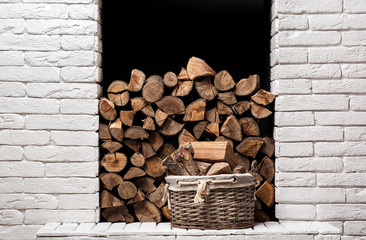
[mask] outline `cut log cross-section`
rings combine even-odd
[[[248,77],[250,78],[244,79],[242,79],[236,84],[234,93],[238,96],[248,96],[252,94],[259,89],[260,85],[260,79],[258,75],[252,75]]]
[[[230,90],[235,87],[235,83],[231,75],[225,70],[222,71],[218,73],[217,74],[214,79],[214,84],[216,88],[220,91],[226,91]]]
[[[209,77],[206,78],[202,80],[194,82],[196,90],[200,97],[206,99],[207,101],[211,101],[217,96],[218,92],[218,90],[213,86]]]
[[[146,81],[144,86],[142,90],[142,95],[144,99],[148,102],[155,102],[162,98],[164,91],[164,87],[163,80],[160,76],[156,75],[151,75]]]
[[[203,120],[205,116],[205,112],[206,102],[204,99],[198,99],[187,106],[183,120],[184,121],[199,121]]]
[[[144,84],[146,76],[145,75],[143,72],[137,69],[133,69],[131,73],[130,81],[128,85],[128,90],[132,92],[137,92],[141,90]]]
[[[129,99],[128,85],[126,82],[117,80],[110,84],[107,90],[108,94],[108,97],[115,105],[120,106],[124,106],[128,103]]]
[[[234,115],[230,115],[225,121],[222,126],[220,130],[221,134],[227,137],[237,141],[242,141],[243,137],[243,136],[240,123]]]
[[[107,120],[112,121],[116,118],[117,114],[114,103],[106,98],[102,97],[100,100],[99,106],[99,110],[102,116]]]
[[[127,158],[125,154],[117,152],[118,153],[109,153],[105,155],[101,161],[101,165],[109,172],[118,172],[122,171],[125,167],[127,163]]]
[[[176,74],[173,72],[167,72],[164,76],[163,81],[166,87],[167,86],[169,88],[175,87],[177,85],[178,81]]]
[[[187,67],[187,71],[188,75],[191,80],[195,80],[202,77],[213,76],[217,73],[203,60],[199,58],[195,57],[191,57],[188,62]]]

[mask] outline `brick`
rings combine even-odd
[[[350,78],[365,78],[366,76],[366,65],[364,64],[344,64],[340,67],[342,67],[342,73],[343,77]]]
[[[91,5],[69,5],[67,10],[68,12],[68,14],[71,19],[88,20],[98,20],[98,11],[99,9],[97,5],[93,5],[89,4]]]
[[[318,125],[350,125],[348,126],[357,125],[366,125],[366,112],[315,112],[315,120]]]
[[[275,117],[275,126],[303,126],[314,125],[314,117],[312,112],[302,112],[296,111],[298,112],[276,112]]]
[[[275,182],[277,187],[292,187],[297,186],[301,187],[314,186],[316,185],[316,182],[315,173],[277,173],[276,175]]]
[[[49,143],[50,137],[50,133],[46,131],[39,131],[17,130],[0,130],[0,144],[19,145],[45,145]]]
[[[56,145],[75,146],[98,146],[99,141],[97,132],[76,131],[52,131],[51,134],[51,139]]]
[[[12,160],[10,161],[18,160],[22,160],[23,158],[23,148],[19,146],[0,146],[0,159],[1,161],[5,161]]]
[[[8,208],[13,209],[56,209],[58,205],[58,200],[56,196],[48,194],[0,194],[0,208],[4,208],[4,209]]]
[[[23,83],[9,82],[0,82],[0,97],[20,97],[25,96],[25,86]]]
[[[26,120],[25,125],[27,129],[44,129],[65,130],[86,130],[93,131],[98,129],[98,117],[94,116],[82,115],[29,115],[31,116],[26,116]]]
[[[65,4],[26,4],[2,4],[0,7],[0,18],[7,19],[19,18],[30,19],[68,19],[67,5]]]
[[[327,127],[312,126],[308,127],[287,127],[275,128],[275,140],[281,142],[290,142],[319,141],[339,141],[343,140],[343,128],[339,127]]]
[[[316,80],[312,81],[312,89],[313,93],[366,93],[366,81],[354,79],[346,79],[342,80]],[[356,98],[360,96],[352,96],[351,98],[350,96],[351,102],[351,110],[352,108],[352,98],[358,99]]]
[[[366,218],[366,205],[362,204],[320,204],[318,205],[317,206],[317,220],[342,220],[342,221],[346,219],[349,220],[361,220]]]
[[[318,142],[320,143],[315,143],[314,152],[319,156],[350,156],[365,155],[366,153],[366,143],[364,142],[345,142],[341,143],[335,142]]]
[[[344,12],[353,13],[366,13],[366,5],[365,1],[361,0],[344,0]]]
[[[63,193],[67,194],[76,193],[80,194],[83,193],[96,193],[99,183],[97,178],[77,178],[72,177],[68,178],[24,178],[24,193]]]
[[[278,65],[279,62],[278,57],[279,57],[278,55],[279,49],[273,49],[275,50],[271,51],[270,56],[270,66],[273,67],[277,65]],[[271,82],[271,85],[273,82],[277,82],[275,81]],[[271,89],[273,89],[272,87]]]
[[[326,12],[333,13],[342,12],[342,0],[325,0],[321,1],[313,0],[280,0],[282,1],[277,1],[279,2],[278,11],[280,13],[321,13]]]
[[[345,172],[366,172],[366,158],[364,157],[345,157],[344,160],[344,166]]]
[[[365,236],[366,234],[366,221],[345,221],[344,224],[344,234],[347,235]]]
[[[98,96],[97,84],[89,84],[85,83],[81,84],[75,83],[29,83],[26,87],[26,92],[28,97],[47,98],[87,98],[91,99],[99,97]]]
[[[22,19],[5,19],[7,20],[0,19],[0,34],[20,34],[24,32],[25,28],[24,20]]]
[[[278,34],[277,34],[271,38],[270,43],[270,50],[271,52],[278,48]]]
[[[95,209],[100,206],[99,205],[99,195],[98,193],[96,194],[64,194],[58,195],[59,205],[59,209]]]
[[[347,187],[362,186],[366,186],[366,175],[363,173],[318,173],[317,176],[317,182],[318,186],[340,186]]]
[[[96,212],[93,210],[26,210],[25,213],[25,224],[45,224],[51,222],[95,222]]]
[[[279,157],[301,157],[312,156],[313,154],[313,146],[311,142],[307,142],[303,143],[280,143],[276,144],[276,156]]]
[[[310,29],[315,30],[339,30],[366,29],[366,14],[348,15],[350,14],[329,14],[327,15],[314,15],[308,16],[309,20]]]
[[[315,235],[314,238],[314,240],[341,240],[341,236],[337,235]]]
[[[333,31],[283,31],[278,34],[278,42],[279,46],[287,47],[288,46],[325,46],[338,45],[341,41],[341,35],[339,32]]]
[[[349,128],[345,128],[345,140],[356,141],[365,141],[366,139],[366,127],[351,127]]]
[[[26,66],[22,67],[11,66],[3,67],[4,66],[0,67],[0,81],[6,81],[29,82],[58,82],[60,79],[60,69],[55,67],[30,67]]]
[[[312,63],[330,63],[359,62],[364,62],[365,60],[364,56],[366,55],[366,47],[333,47],[331,48],[311,48],[308,50],[309,58],[309,62]]]
[[[276,205],[276,217],[283,220],[314,220],[316,217],[316,210],[314,205],[305,205],[285,204],[280,204]]]
[[[359,31],[351,31],[343,32],[342,35],[342,44],[345,46],[365,46],[366,44],[366,31],[362,31],[358,30]]]
[[[94,66],[94,52],[90,51],[64,51],[60,52],[25,52],[25,59],[26,63],[30,66],[54,66],[58,67],[69,66]]]
[[[272,92],[276,94],[276,95],[297,94],[310,94],[312,89],[310,80],[300,79],[293,80],[287,79],[289,80],[280,80],[271,82],[271,86]]]
[[[308,29],[309,25],[308,23],[308,19],[306,15],[280,15],[278,19],[278,26],[279,30],[303,30]]]
[[[0,210],[0,224],[9,225],[11,225],[22,224],[24,219],[23,213],[17,210]]]
[[[35,162],[26,162],[22,161],[24,162],[1,162],[0,169],[0,176],[3,177],[43,177],[44,175],[44,165],[43,163]]]
[[[278,188],[277,192],[277,198],[280,203],[305,203],[309,204],[322,203],[340,203],[345,202],[345,190],[341,188],[303,188],[295,187],[297,188],[291,187],[293,188]]]
[[[98,68],[94,67],[65,67],[61,68],[61,77],[64,82],[94,82],[98,80],[97,75],[98,77]]]
[[[307,235],[301,234],[299,235],[295,234],[291,235],[283,234],[267,234],[259,235],[261,234],[257,234],[253,235],[246,235],[245,240],[294,240],[292,239],[301,240],[313,240],[313,236],[311,235]],[[243,238],[243,236],[238,236],[238,239],[234,239],[237,240],[242,240]],[[225,237],[224,240],[226,240]]]
[[[37,232],[41,227],[41,225],[18,225],[14,226],[0,226],[0,238],[10,240],[28,239],[30,240],[35,238]]]
[[[351,110],[360,111],[365,111],[366,109],[365,103],[366,101],[366,96],[351,96],[350,99],[350,108]],[[366,85],[363,83],[366,81],[356,81],[360,84],[358,85],[360,89],[364,89],[363,87],[365,87],[366,89]],[[365,90],[364,91],[366,92]]]
[[[23,35],[3,34],[0,40],[0,50],[6,50],[4,51],[13,50],[17,50],[34,51],[38,50],[43,51],[54,51],[60,49],[60,36],[43,36],[27,35]]]
[[[276,167],[278,171],[287,172],[312,172],[310,171],[317,172],[338,172],[342,171],[343,167],[343,160],[339,157],[328,157],[326,158],[317,157],[313,158],[276,158]]]
[[[30,34],[45,35],[95,35],[97,32],[97,22],[88,20],[63,20],[59,19],[57,20],[27,20],[25,24],[26,32]]]
[[[304,111],[313,110],[317,111],[322,110],[348,110],[348,97],[341,95],[311,95],[307,96],[277,96],[275,104],[275,111]],[[318,120],[317,116],[324,116],[315,114],[315,119],[318,124]],[[318,113],[323,114],[325,113]]]
[[[20,51],[3,51],[1,52],[0,53],[0,66],[22,66],[24,63],[24,53]]]
[[[366,203],[366,188],[350,188],[346,189],[346,198],[348,203]]]
[[[72,163],[47,163],[45,169],[46,173],[46,177],[96,177],[98,172],[98,162],[94,162]]]
[[[273,36],[277,34],[279,29],[279,21],[280,20],[276,19],[272,21],[271,24],[271,36]]]
[[[88,36],[68,35],[64,35],[62,36],[61,37],[61,49],[65,50],[78,51],[84,51],[93,50],[94,48],[94,43],[95,39],[94,36]]]
[[[73,162],[80,161],[78,162],[91,161],[98,161],[98,148],[92,147],[77,147],[55,146],[26,146],[24,149],[24,153],[26,158],[31,161],[37,161],[58,162],[69,161]]]
[[[335,79],[341,77],[341,69],[339,65],[333,64],[305,64],[301,65],[280,65],[276,66],[275,73],[272,79]]]
[[[366,240],[366,237],[356,236],[358,237],[354,236],[341,236],[341,240]]]
[[[23,116],[16,114],[0,114],[0,129],[6,129],[8,128],[13,129],[24,128],[25,122],[25,120]]]
[[[98,100],[96,99],[91,100],[87,99],[62,99],[60,105],[61,106],[60,111],[61,113],[70,114],[90,114],[94,115],[98,114]]]
[[[303,48],[281,48],[279,49],[278,50],[278,59],[279,63],[306,63],[308,58],[308,56],[307,49]]]
[[[0,193],[22,193],[24,185],[23,180],[22,178],[15,178],[9,177],[11,178],[1,178],[0,185]]]

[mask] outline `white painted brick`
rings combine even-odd
[[[24,151],[25,156],[28,160],[35,161],[60,162],[65,161],[98,161],[98,148],[92,147],[76,147],[54,146],[25,146]]]
[[[278,48],[278,34],[277,34],[271,38],[270,43],[270,50],[271,52],[276,49]]]
[[[56,145],[77,146],[98,146],[99,141],[97,132],[76,131],[52,131],[51,134],[51,139]]]
[[[273,36],[277,34],[279,29],[279,23],[278,19],[275,19],[275,20],[271,22],[271,36]]]
[[[301,157],[312,156],[313,154],[313,144],[310,142],[307,142],[303,143],[280,143],[276,144],[276,156],[279,157]]]
[[[317,206],[317,220],[346,220],[344,219],[351,220],[358,220],[365,219],[366,217],[366,205],[362,204],[320,204],[318,205]]]
[[[308,19],[306,15],[280,15],[278,19],[278,26],[279,30],[303,30],[308,29],[309,25],[308,23]]]
[[[95,115],[98,114],[98,100],[96,99],[92,100],[84,99],[62,99],[61,102],[60,107],[61,105],[60,111],[61,113],[72,114],[91,114]],[[1,114],[0,117],[1,119]]]
[[[1,161],[12,160],[22,160],[23,158],[23,152],[24,152],[22,147],[18,146],[0,146],[0,159]]]
[[[0,224],[9,225],[11,225],[22,224],[24,219],[23,213],[17,210],[0,210]]]
[[[95,37],[93,36],[88,36],[70,35],[65,35],[61,36],[61,48],[64,50],[80,51],[84,51],[93,50],[94,46]],[[81,66],[83,65],[78,65]]]
[[[32,19],[52,19],[56,18],[57,19],[62,18],[64,19],[68,17],[67,10],[67,5],[63,4],[36,4],[38,5],[32,4],[0,4],[0,18],[7,19],[17,18]]]
[[[60,36],[44,36],[24,35],[3,34],[1,38],[0,39],[0,50],[27,50],[27,51],[31,50],[50,51],[54,51],[60,49]]]
[[[317,141],[322,141],[320,140],[327,141],[325,140],[332,141],[339,141],[343,140],[343,128],[339,127],[327,127],[312,126],[308,127],[287,127],[275,128],[275,140],[281,142]]]
[[[8,128],[13,129],[24,128],[25,122],[25,120],[23,116],[16,114],[0,114],[0,129],[6,129]]]
[[[87,130],[92,131],[98,129],[98,117],[94,116],[82,115],[28,115],[26,119],[25,125],[27,129],[44,129],[67,130]]]
[[[94,52],[90,51],[63,51],[61,52],[25,52],[25,59],[26,63],[30,66],[55,66],[59,67],[68,66],[94,66]]]
[[[348,126],[357,125],[366,125],[366,112],[315,112],[315,118],[316,124],[321,125],[350,125]]]
[[[301,187],[314,186],[316,185],[316,180],[315,173],[279,173],[277,174],[276,175],[275,182],[277,187],[293,187],[297,186]]]
[[[21,67],[11,66],[3,67],[4,66],[0,67],[0,81],[6,81],[29,82],[58,82],[60,79],[60,69],[55,67],[27,67],[29,66]]]
[[[273,67],[277,65],[278,65],[279,62],[278,57],[278,52],[279,50],[277,49],[273,49],[275,50],[271,51],[270,56],[270,66]],[[271,89],[273,89],[272,86]],[[272,81],[271,83],[273,83]]]
[[[23,83],[9,82],[0,82],[0,97],[20,97],[25,96],[25,86]]]
[[[366,240],[366,237],[356,236],[341,236],[341,240]]]
[[[24,63],[24,53],[19,51],[1,51],[0,54],[0,66],[22,66]]]
[[[278,188],[277,192],[277,198],[280,203],[305,203],[309,204],[322,203],[340,203],[345,202],[345,190],[341,188],[302,188],[296,187],[298,188]]]
[[[313,158],[276,158],[276,166],[278,171],[289,172],[308,172],[312,171],[317,172],[337,172],[342,171],[343,165],[343,160],[339,157],[330,157],[326,158],[317,157]]]
[[[346,189],[346,198],[348,203],[366,203],[366,188],[350,188]]]
[[[365,141],[366,139],[366,127],[351,127],[349,128],[345,128],[345,140],[346,140],[354,141],[352,140],[360,141]]]
[[[26,92],[29,97],[50,98],[89,98],[93,99],[98,97],[98,90],[96,84],[90,84],[84,83],[80,84],[76,83],[29,83],[26,87]]]
[[[25,223],[28,224],[45,224],[51,222],[93,222],[95,221],[96,213],[94,210],[26,210],[25,213]]]
[[[310,80],[300,79],[292,80],[288,79],[284,80],[280,80],[272,81],[271,84],[271,92],[277,95],[296,94],[309,94],[311,93],[312,85]]]
[[[46,131],[40,131],[18,130],[0,130],[0,144],[19,145],[45,145],[49,143],[50,137],[50,133]]]
[[[275,72],[271,79],[317,79],[321,78],[328,79],[335,79],[341,77],[341,69],[339,65],[331,64],[304,64],[302,65],[279,65],[275,67]]]
[[[343,80],[316,80],[312,81],[312,89],[313,93],[366,93],[366,81],[365,81],[358,79],[345,79]],[[353,96],[349,99],[351,99],[351,110],[352,108],[352,98],[358,99],[356,98],[360,96]]]
[[[0,34],[20,34],[24,32],[25,28],[24,20],[22,19],[0,19]]]
[[[341,186],[345,187],[362,186],[366,186],[366,174],[364,173],[318,173],[317,176],[317,182],[318,186]]]
[[[72,177],[68,178],[24,178],[24,192],[27,193],[68,193],[66,194],[77,193],[79,194],[84,193],[95,193],[98,189],[98,185],[99,183],[97,178],[75,178]]]
[[[287,47],[288,46],[321,46],[338,45],[341,41],[341,33],[334,31],[283,31],[278,34],[278,42],[279,46]]]
[[[279,63],[306,63],[308,58],[308,54],[307,52],[308,50],[304,48],[279,48],[278,51],[278,59]]]
[[[344,166],[345,172],[366,172],[366,157],[364,156],[362,157],[345,157],[344,160]]]
[[[334,13],[341,12],[342,10],[342,0],[325,0],[321,1],[313,0],[282,0],[277,2],[279,2],[278,12],[281,13],[321,13],[325,12]]]
[[[310,95],[308,96],[277,96],[275,106],[276,111],[293,111],[322,110],[348,110],[348,97],[341,95]],[[323,116],[316,113],[315,117],[316,121],[320,119],[316,117]],[[324,114],[323,112],[319,114]]]
[[[331,63],[354,62],[364,62],[365,60],[366,51],[366,47],[334,47],[330,48],[311,48],[307,51],[309,51],[309,62],[312,63]]]
[[[58,200],[55,195],[45,194],[0,194],[0,208],[4,208],[4,209],[8,208],[13,209],[56,209],[58,205]]]
[[[344,12],[355,13],[366,13],[366,2],[362,0],[344,0]]]
[[[276,112],[275,117],[275,126],[303,126],[314,125],[314,117],[312,112],[302,112],[296,111],[298,112]]]
[[[341,240],[341,236],[337,235],[315,235],[314,238],[314,240]]]
[[[81,20],[63,20],[57,19],[59,20],[28,20],[25,22],[26,32],[30,34],[45,35],[95,35],[97,32],[97,21]]]
[[[347,235],[352,235],[365,236],[366,234],[366,221],[345,221],[344,224],[344,234]]]
[[[61,78],[62,78],[64,82],[94,82],[98,80],[97,75],[98,77],[98,68],[94,67],[64,67],[62,68],[61,69]]]
[[[98,11],[99,9],[97,5],[69,5],[67,10],[70,18],[72,19],[87,20],[98,20]]]
[[[0,238],[8,240],[18,240],[20,239],[31,240],[35,238],[37,232],[41,227],[41,225],[17,225],[15,226],[0,226]]]
[[[3,177],[40,177],[44,176],[44,165],[43,163],[35,162],[28,162],[22,161],[24,162],[1,162],[0,169],[0,176]]]
[[[342,67],[342,73],[343,77],[350,78],[365,78],[366,76],[366,65],[364,64],[344,64],[340,67]]]
[[[361,111],[365,111],[366,109],[366,96],[351,96],[350,99],[350,109],[352,110]],[[364,81],[358,81],[359,83],[359,87],[363,89],[366,88],[366,85],[362,83],[366,82]]]
[[[342,35],[342,42],[344,46],[365,46],[366,44],[366,31],[362,31],[358,30],[360,31],[351,31],[343,32]]]
[[[316,217],[316,210],[314,205],[305,205],[285,204],[278,204],[280,205],[276,205],[276,217],[280,219],[293,220],[314,220]]]
[[[23,190],[24,185],[23,180],[22,178],[1,178],[0,185],[0,193],[21,193]]]
[[[23,0],[23,2],[28,3],[66,3],[73,4],[82,3],[89,4],[93,2],[93,0]]]
[[[310,29],[317,30],[341,30],[362,29],[366,29],[366,14],[359,14],[355,15],[355,14],[351,15],[347,14],[328,14],[326,15],[310,15],[308,16],[309,20]]]
[[[98,172],[98,162],[85,162],[81,163],[47,163],[45,169],[47,178],[48,177],[96,177]]]
[[[95,193],[97,194],[62,194],[57,197],[59,201],[59,209],[95,209],[100,206],[99,205],[99,193]]]
[[[350,156],[365,155],[366,153],[366,142],[345,142],[341,143],[335,142],[318,142],[320,143],[315,143],[314,152],[319,156]]]
[[[295,235],[279,234],[275,234],[271,235],[267,234],[263,235],[258,234],[254,235],[247,235],[245,238],[245,240],[295,240],[293,239],[300,240],[313,240],[313,236],[311,235],[306,235],[302,234],[298,235],[294,234]],[[242,237],[244,236],[238,236],[238,239],[236,240],[241,240],[243,239]]]

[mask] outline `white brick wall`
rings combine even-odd
[[[37,230],[44,224],[48,222],[95,222],[99,220],[98,167],[98,136],[96,131],[98,127],[98,100],[100,89],[97,83],[101,81],[99,38],[99,5],[94,0],[0,0],[0,182],[0,239],[33,239]]]
[[[366,236],[366,130],[366,80],[366,0],[273,0],[272,9],[271,71],[272,91],[278,95],[275,106],[276,173],[276,199],[277,203],[276,214],[280,221],[293,220],[309,220],[328,221],[343,228],[342,239],[359,239],[355,236]]]

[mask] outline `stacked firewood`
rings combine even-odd
[[[225,70],[217,73],[202,59],[191,57],[186,68],[182,68],[178,76],[172,72],[167,72],[164,76],[152,75],[147,78],[141,70],[133,69],[129,83],[118,80],[111,83],[107,90],[107,96],[100,99],[99,109],[102,116],[99,132],[101,147],[101,212],[104,219],[111,222],[122,221],[128,222],[139,221],[144,222],[149,221],[158,222],[171,219],[165,197],[162,201],[165,187],[164,177],[168,174],[181,175],[212,175],[224,173],[252,173],[261,184],[257,190],[256,219],[262,221],[269,220],[268,214],[261,210],[263,204],[270,208],[274,201],[274,188],[272,184],[274,175],[274,165],[271,159],[274,153],[274,144],[272,139],[260,134],[260,120],[266,118],[273,113],[267,107],[275,100],[275,95],[260,88],[260,79],[258,75],[252,75],[235,83],[231,75]]]

